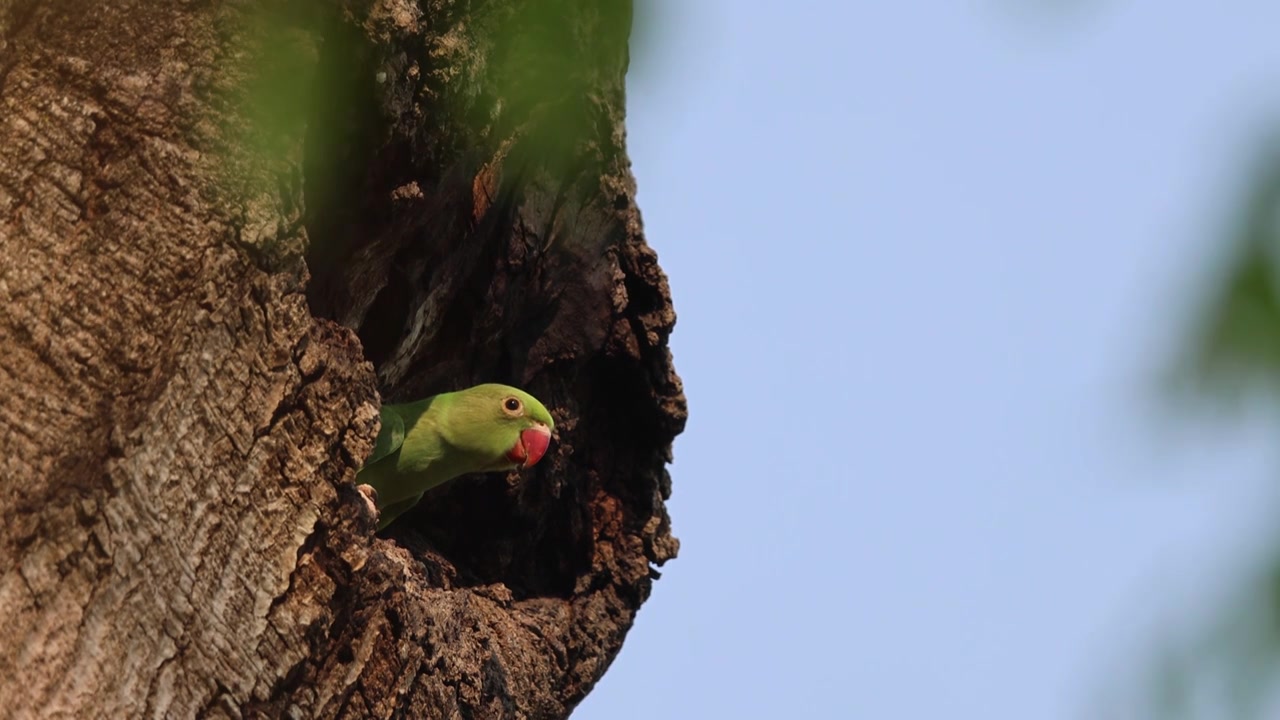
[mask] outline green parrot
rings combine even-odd
[[[377,507],[380,512],[379,531],[418,502],[426,491],[463,474],[531,467],[542,458],[549,446],[554,423],[543,403],[522,390],[502,384],[482,384],[463,390],[435,395],[415,402],[381,406],[381,426],[373,451],[357,475],[356,484],[368,484],[377,491]]]

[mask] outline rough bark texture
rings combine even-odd
[[[564,718],[607,669],[662,563],[676,554],[665,508],[670,443],[685,419],[684,398],[665,343],[675,320],[665,279],[643,238],[624,146],[623,93],[630,4],[575,0],[261,2],[0,0],[0,514],[0,717],[313,717]],[[463,479],[439,489],[381,538],[352,480],[376,433],[379,394],[396,401],[488,380],[520,384],[544,400],[558,418],[557,444],[533,473]]]

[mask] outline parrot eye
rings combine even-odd
[[[521,412],[523,408],[522,402],[517,397],[507,397],[503,402],[503,410],[509,414],[515,415]]]

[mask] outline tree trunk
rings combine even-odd
[[[0,0],[0,513],[0,717],[564,718],[605,672],[663,563],[677,552],[663,502],[669,494],[670,443],[685,423],[685,400],[666,345],[675,319],[665,277],[644,242],[624,143],[623,114],[630,4],[579,0],[294,0],[288,1]],[[401,401],[485,381],[517,383],[544,401],[557,417],[557,443],[533,472],[463,478],[434,491],[381,538],[353,479],[376,434],[379,395]]]

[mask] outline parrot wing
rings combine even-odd
[[[404,422],[401,416],[393,406],[383,405],[380,410],[381,426],[372,452],[364,464],[369,465],[399,450],[403,444],[405,436]]]

